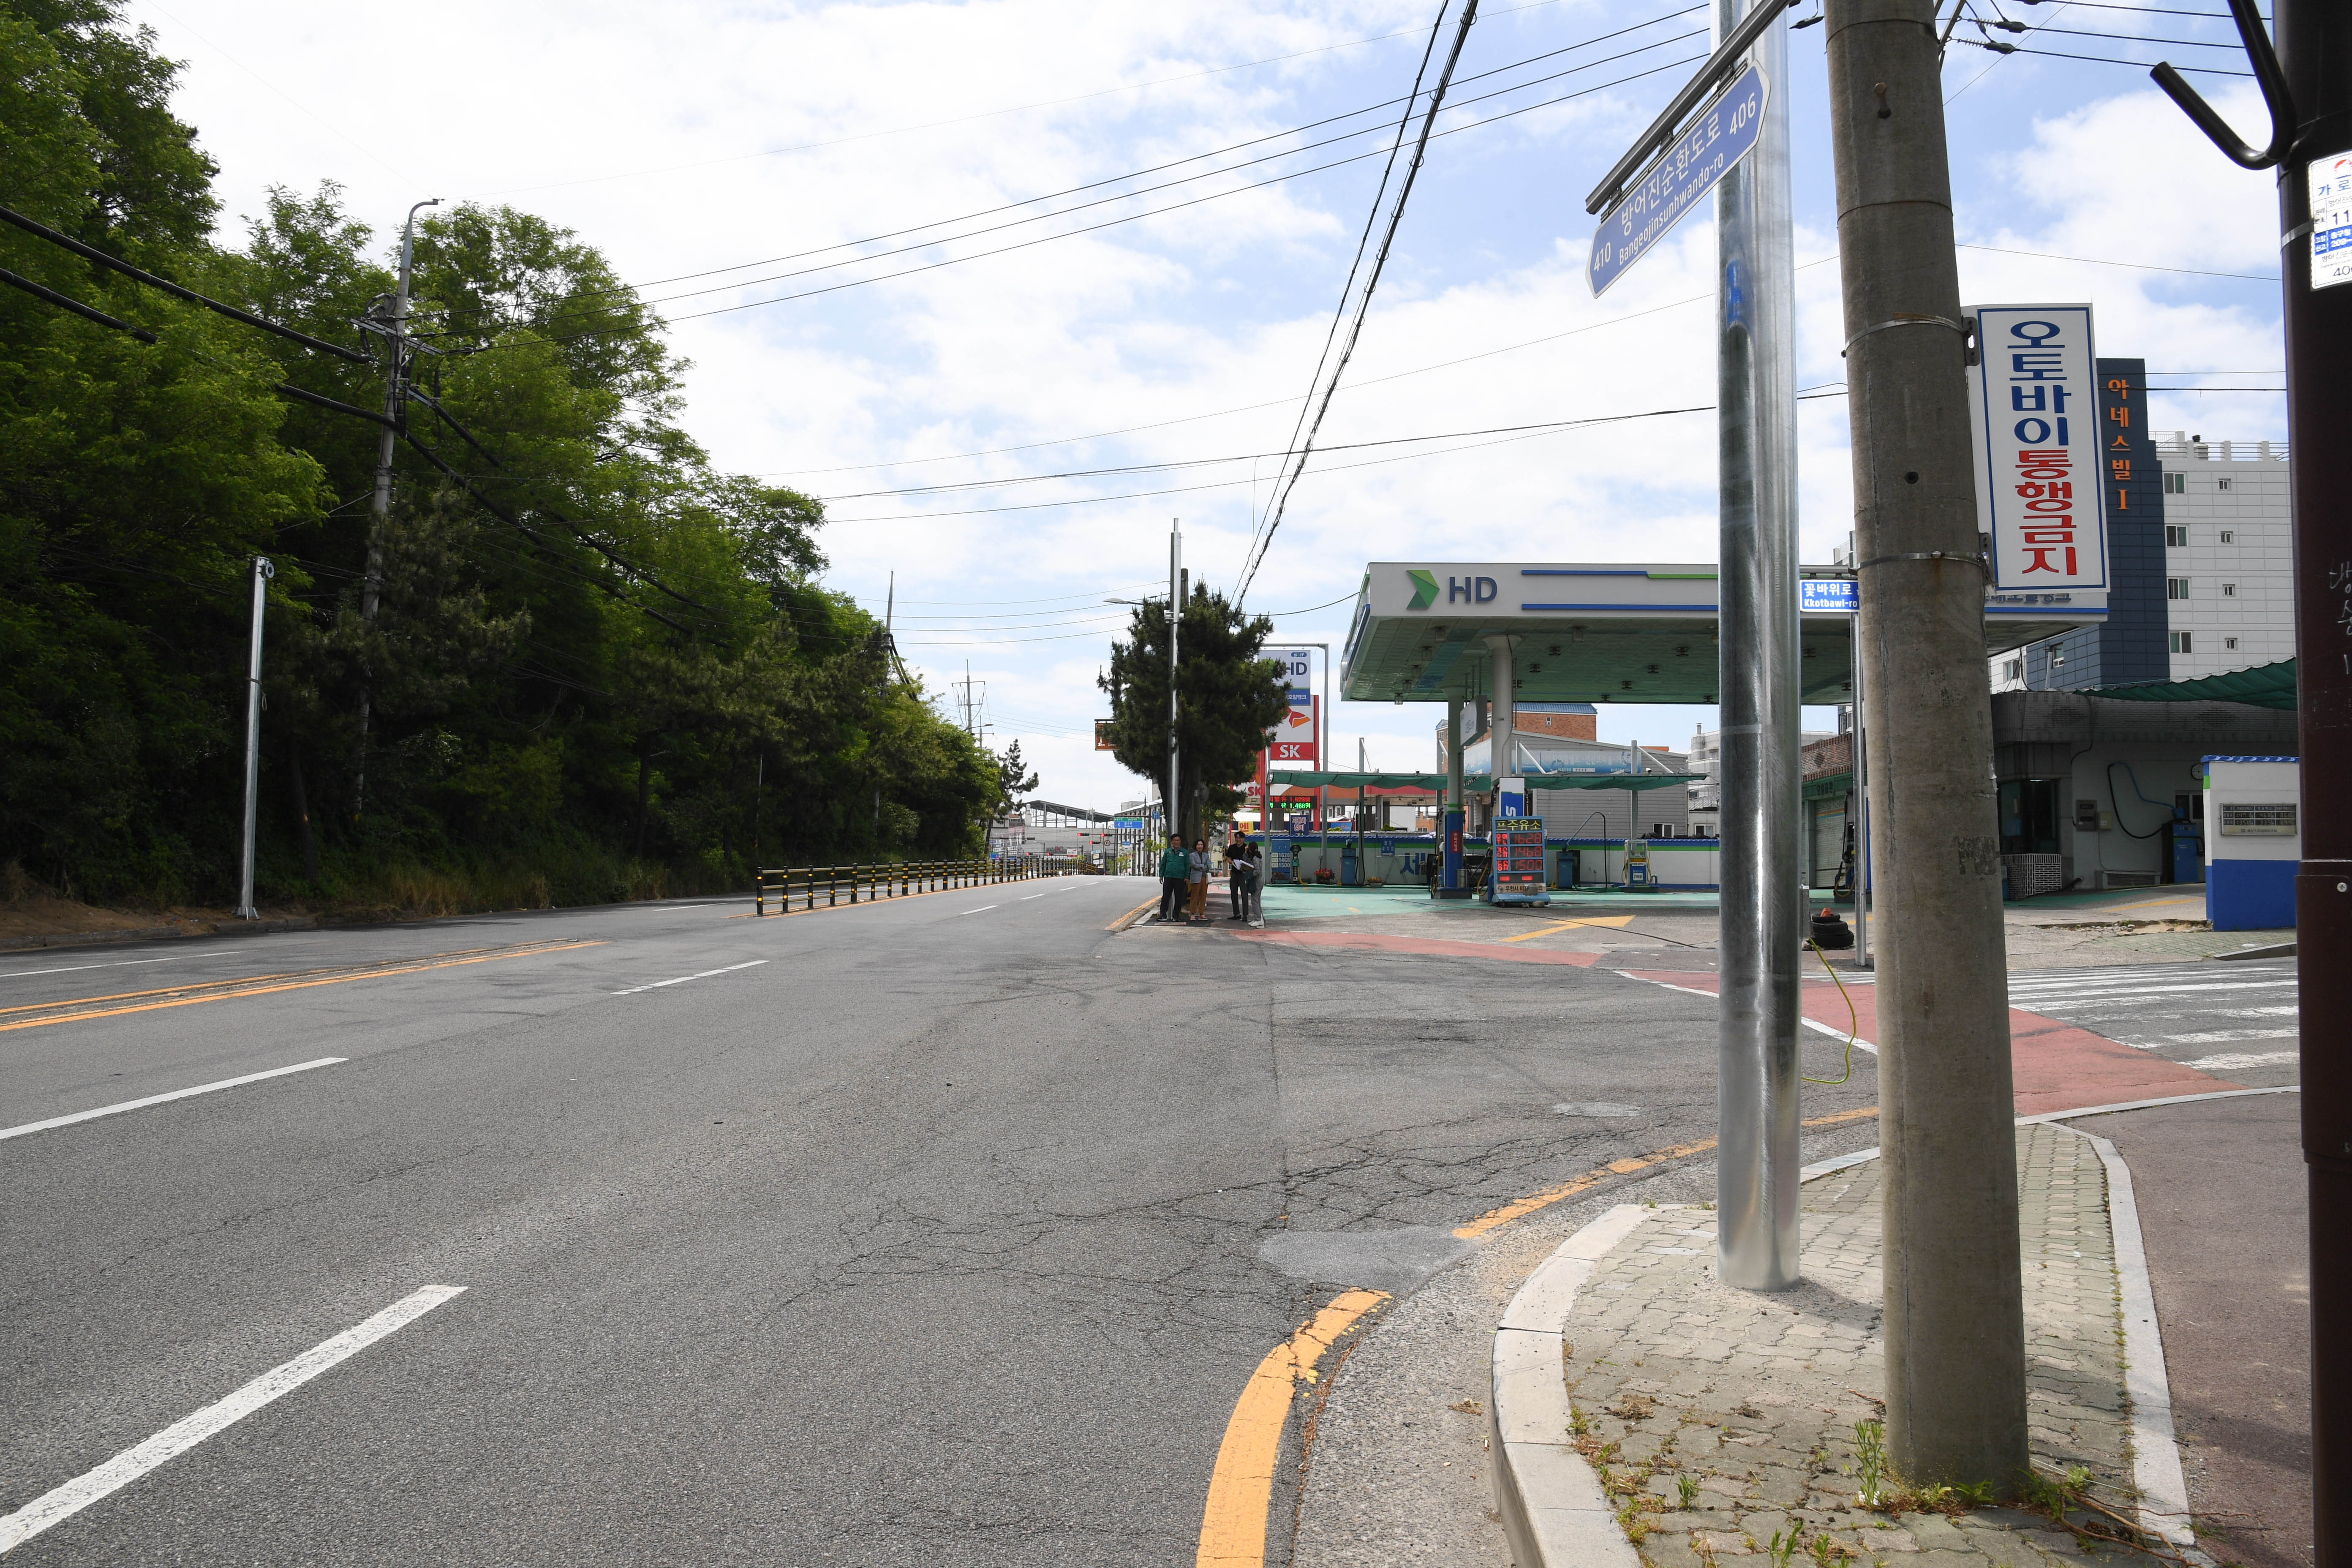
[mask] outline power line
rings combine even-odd
[[[815,297],[1013,252],[1181,210],[1381,155],[1376,152],[1352,156],[1159,207],[989,249],[793,293],[670,317],[665,324],[702,319]],[[1511,118],[1585,97],[1695,62],[1703,57],[1695,56],[1675,60],[1607,82],[1496,113],[1481,120],[1433,133],[1433,140],[1490,126]],[[585,330],[569,333],[533,334],[524,342],[536,344],[570,342],[628,329],[615,327]],[[519,344],[492,343],[461,352],[480,353]]]
[[[566,306],[588,300],[750,269],[879,243],[931,229],[971,221],[1145,177],[1387,110],[1418,97],[1418,81],[1414,94],[1391,99],[1164,163],[947,218],[898,228],[865,237],[732,265],[635,283],[583,290],[566,297]],[[1109,202],[1129,199],[1280,158],[1292,156],[1366,134],[1381,128],[1367,127],[1318,142],[1311,142],[1142,190],[1128,192],[1019,221],[1027,223],[1071,214]],[[1688,6],[1480,72],[1464,81],[1479,80],[1599,44],[1704,8]],[[1705,36],[1703,29],[1653,42],[1631,51],[1548,76],[1521,82],[1457,103],[1456,108],[1517,91],[1686,38]],[[961,235],[950,236],[898,250],[852,258],[779,277],[789,277],[888,256],[999,230],[1013,225],[1000,225]],[[745,288],[781,278],[748,279],[639,303],[656,304],[729,288]]]
[[[2028,47],[1996,41],[1954,38],[1954,42],[1965,43],[2002,55],[2021,54],[2126,66],[2145,70],[2153,63]],[[2222,69],[2216,68],[2174,67],[2175,69],[2187,73],[2216,75],[2251,79],[2253,73]]]
[[[1358,342],[1369,308],[1424,159],[1433,125],[1476,13],[1477,0],[1464,0],[1460,19],[1444,67],[1433,90],[1412,161],[1408,164],[1351,321],[1345,344],[1335,362],[1302,443],[1293,438],[1300,449],[1278,491],[1270,499],[1269,518],[1254,556],[1245,557],[1244,570],[1235,591],[1234,604],[1239,608],[1282,521],[1289,496],[1305,469],[1316,436]],[[1446,0],[1441,0],[1441,22]]]
[[[362,353],[316,337],[208,297],[122,260],[5,206],[0,206],[0,219],[94,263],[194,304],[314,350],[372,367],[374,362]]]

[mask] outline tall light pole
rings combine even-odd
[[[1763,124],[1754,151],[1717,185],[1721,758],[1721,998],[1718,1026],[1718,1274],[1727,1283],[1753,1289],[1783,1289],[1798,1280],[1799,977],[1805,902],[1799,853],[1799,710],[1792,247],[1786,26],[1774,23],[1755,37],[1749,56],[1768,82]],[[1717,37],[1726,38],[1766,0],[1717,0]]]
[[[1171,846],[1181,841],[1181,784],[1179,752],[1179,647],[1183,602],[1180,520],[1171,520],[1170,582],[1170,630],[1171,650],[1169,674],[1170,694],[1168,744],[1168,790],[1165,825]]]
[[[391,495],[396,426],[404,418],[404,381],[408,352],[405,331],[412,289],[414,230],[417,212],[440,204],[440,198],[431,198],[412,205],[404,226],[395,290],[388,326],[387,376],[384,406],[385,424],[381,429],[362,595],[362,619],[371,630],[378,618],[383,569],[383,539]],[[367,753],[372,708],[372,676],[363,674],[359,709],[359,733],[352,811],[355,820],[363,807]]]
[[[246,760],[240,889],[236,918],[257,920],[255,870],[257,815],[258,758],[262,701],[262,658],[267,584],[274,575],[274,563],[264,556],[253,560],[251,621],[249,648]]]

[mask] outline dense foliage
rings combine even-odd
[[[82,897],[218,900],[235,890],[252,558],[271,558],[261,795],[263,892],[435,904],[566,902],[742,883],[757,849],[767,861],[971,853],[1003,790],[998,767],[906,677],[875,619],[820,584],[822,506],[796,491],[717,472],[680,423],[680,372],[658,322],[589,245],[527,213],[471,205],[419,216],[413,324],[424,343],[385,523],[371,522],[379,426],[281,394],[281,382],[364,409],[383,406],[383,319],[394,252],[327,187],[308,198],[279,190],[233,248],[215,241],[214,169],[168,105],[175,68],[121,21],[118,0],[0,0],[0,204],[207,295],[371,355],[355,364],[176,300],[14,227],[0,227],[0,267],[152,334],[152,342],[85,320],[16,287],[0,288],[0,863]],[[362,602],[373,538],[382,575],[375,615]]]
[[[1242,614],[1222,595],[1195,584],[1182,614],[1179,651],[1177,728],[1182,831],[1187,839],[1200,836],[1204,815],[1230,814],[1245,798],[1237,786],[1253,776],[1268,734],[1286,710],[1287,699],[1277,662],[1261,656],[1272,620]],[[1113,645],[1110,666],[1098,682],[1112,700],[1110,738],[1117,761],[1137,773],[1164,781],[1168,770],[1170,626],[1166,600],[1150,600],[1133,609],[1127,640]]]

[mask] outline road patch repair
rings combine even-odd
[[[1573,1235],[1519,1288],[1495,1333],[1489,1408],[1498,1499],[1519,1568],[1702,1568],[1726,1556],[1764,1553],[1780,1568],[1801,1554],[1822,1565],[1895,1563],[1924,1551],[1946,1568],[2025,1568],[2062,1561],[2210,1563],[2191,1532],[2158,1331],[2128,1170],[2108,1142],[2059,1121],[2096,1108],[2021,1120],[2017,1134],[2032,1461],[2043,1486],[2035,1508],[1976,1508],[1903,1492],[1885,1471],[1883,1291],[1878,1153],[1875,1150],[1807,1168],[1800,1286],[1780,1294],[1728,1289],[1714,1279],[1714,1216],[1708,1205],[1618,1206]]]

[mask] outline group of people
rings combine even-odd
[[[1160,858],[1162,891],[1158,919],[1166,923],[1209,922],[1207,905],[1209,884],[1215,864],[1204,837],[1188,850],[1172,838]],[[1263,850],[1255,844],[1237,835],[1222,851],[1228,880],[1232,921],[1238,921],[1262,920]]]

